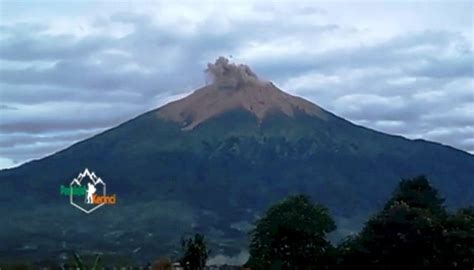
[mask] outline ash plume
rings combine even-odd
[[[241,64],[237,65],[233,63],[229,63],[229,60],[226,58],[221,56],[213,63],[208,63],[207,68],[205,71],[212,79],[214,84],[220,89],[237,89],[246,86],[250,85],[254,85],[263,83],[257,76],[250,68],[249,66]]]

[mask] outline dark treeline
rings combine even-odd
[[[307,195],[291,196],[272,206],[258,222],[250,235],[250,259],[241,269],[264,270],[345,270],[353,269],[376,270],[474,270],[474,207],[459,209],[455,212],[448,212],[441,197],[424,176],[402,180],[384,207],[367,221],[364,227],[358,234],[350,236],[337,245],[333,245],[327,238],[327,234],[335,230],[336,226],[327,208],[321,204],[313,203]],[[231,267],[206,267],[206,262],[211,252],[208,248],[204,235],[197,234],[190,238],[183,238],[181,242],[182,254],[177,260],[179,266],[173,265],[172,260],[164,257],[149,266],[131,269],[154,269],[158,270],[181,269],[190,270],[213,269],[235,269]],[[75,260],[70,265],[42,267],[44,269],[113,269],[100,265],[100,256],[95,257],[93,266],[86,266],[78,255],[74,254]],[[6,266],[1,269],[37,269],[25,266]]]
[[[343,270],[347,269],[384,270],[442,270],[457,269],[470,270],[474,269],[474,207],[460,209],[454,213],[448,213],[444,205],[444,201],[423,175],[412,179],[402,180],[383,209],[368,220],[361,232],[346,239],[335,247],[327,239],[327,234],[337,228],[326,207],[312,203],[309,197],[302,195],[290,197],[271,207],[257,224],[251,235],[250,258],[245,266],[254,270],[265,269],[330,269]]]

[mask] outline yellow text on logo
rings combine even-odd
[[[94,194],[92,199],[93,204],[116,204],[116,194],[108,196],[104,195],[100,196]]]

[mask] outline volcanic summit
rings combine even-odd
[[[205,121],[226,112],[237,109],[243,109],[254,114],[259,121],[263,121],[268,114],[274,112],[280,112],[288,116],[293,116],[298,112],[303,113],[323,119],[327,119],[328,114],[318,106],[304,99],[289,94],[279,89],[272,83],[261,80],[247,65],[229,63],[228,59],[221,57],[213,63],[209,63],[206,72],[212,79],[212,83],[197,90],[190,95],[180,100],[170,103],[159,109],[157,113],[159,117],[176,122],[181,123],[183,130],[191,130]]]

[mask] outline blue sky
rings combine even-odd
[[[270,80],[289,93],[302,96],[327,109],[356,123],[389,133],[441,142],[474,153],[473,19],[474,9],[471,1],[349,1],[299,1],[295,2],[241,1],[166,1],[0,1],[0,168],[11,167],[52,153],[174,99],[184,96],[205,83],[204,68],[219,56],[232,57],[231,61],[248,64],[262,79]]]

